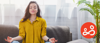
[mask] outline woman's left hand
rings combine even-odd
[[[50,37],[49,42],[54,43],[58,41],[59,40],[55,40],[55,38],[51,38]]]

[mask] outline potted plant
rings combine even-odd
[[[80,0],[77,2],[78,6],[83,3],[89,8],[82,8],[79,10],[87,11],[93,15],[96,21],[97,33],[95,37],[96,39],[96,43],[100,43],[99,41],[100,35],[100,14],[99,16],[100,10],[100,1],[96,0],[93,0],[93,4],[92,5],[90,1],[82,0]],[[76,1],[74,0],[73,0],[74,2]]]

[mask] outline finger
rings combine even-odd
[[[6,37],[9,38],[9,36]]]
[[[55,40],[56,43],[58,40]]]
[[[7,41],[9,38],[9,36],[7,36]]]
[[[9,42],[11,42],[6,39],[4,39],[5,41]]]
[[[3,40],[8,41],[6,39]]]
[[[10,39],[9,35],[8,38]]]
[[[55,37],[54,40],[55,42]]]
[[[8,36],[6,40],[8,41],[9,40]]]
[[[13,37],[8,37],[11,38]]]
[[[55,41],[55,38],[52,38],[52,41]]]
[[[51,43],[55,42],[51,40],[50,40]]]
[[[8,39],[11,40],[11,37],[8,36]]]

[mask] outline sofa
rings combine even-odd
[[[79,39],[75,40],[68,42],[66,43],[92,43],[90,42],[89,42],[83,39]]]
[[[59,41],[55,43],[64,43],[68,42],[72,40],[72,33],[70,32],[70,28],[66,26],[47,26],[47,36],[50,38],[54,37],[54,38],[58,40]],[[14,37],[18,36],[19,31],[18,26],[19,25],[0,25],[0,43],[9,43],[5,41],[4,38],[7,38],[7,36]],[[18,41],[21,43],[23,41]]]

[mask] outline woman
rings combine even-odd
[[[19,40],[23,40],[22,43],[44,43],[44,41],[48,41],[52,43],[54,43],[58,41],[54,39],[56,38],[48,38],[46,35],[46,26],[47,28],[46,22],[40,15],[40,10],[38,5],[35,1],[31,1],[27,7],[26,9],[25,16],[24,15],[23,19],[20,20],[19,25],[19,35],[18,36],[13,38],[8,36],[7,39],[4,40],[10,43],[13,41]]]

